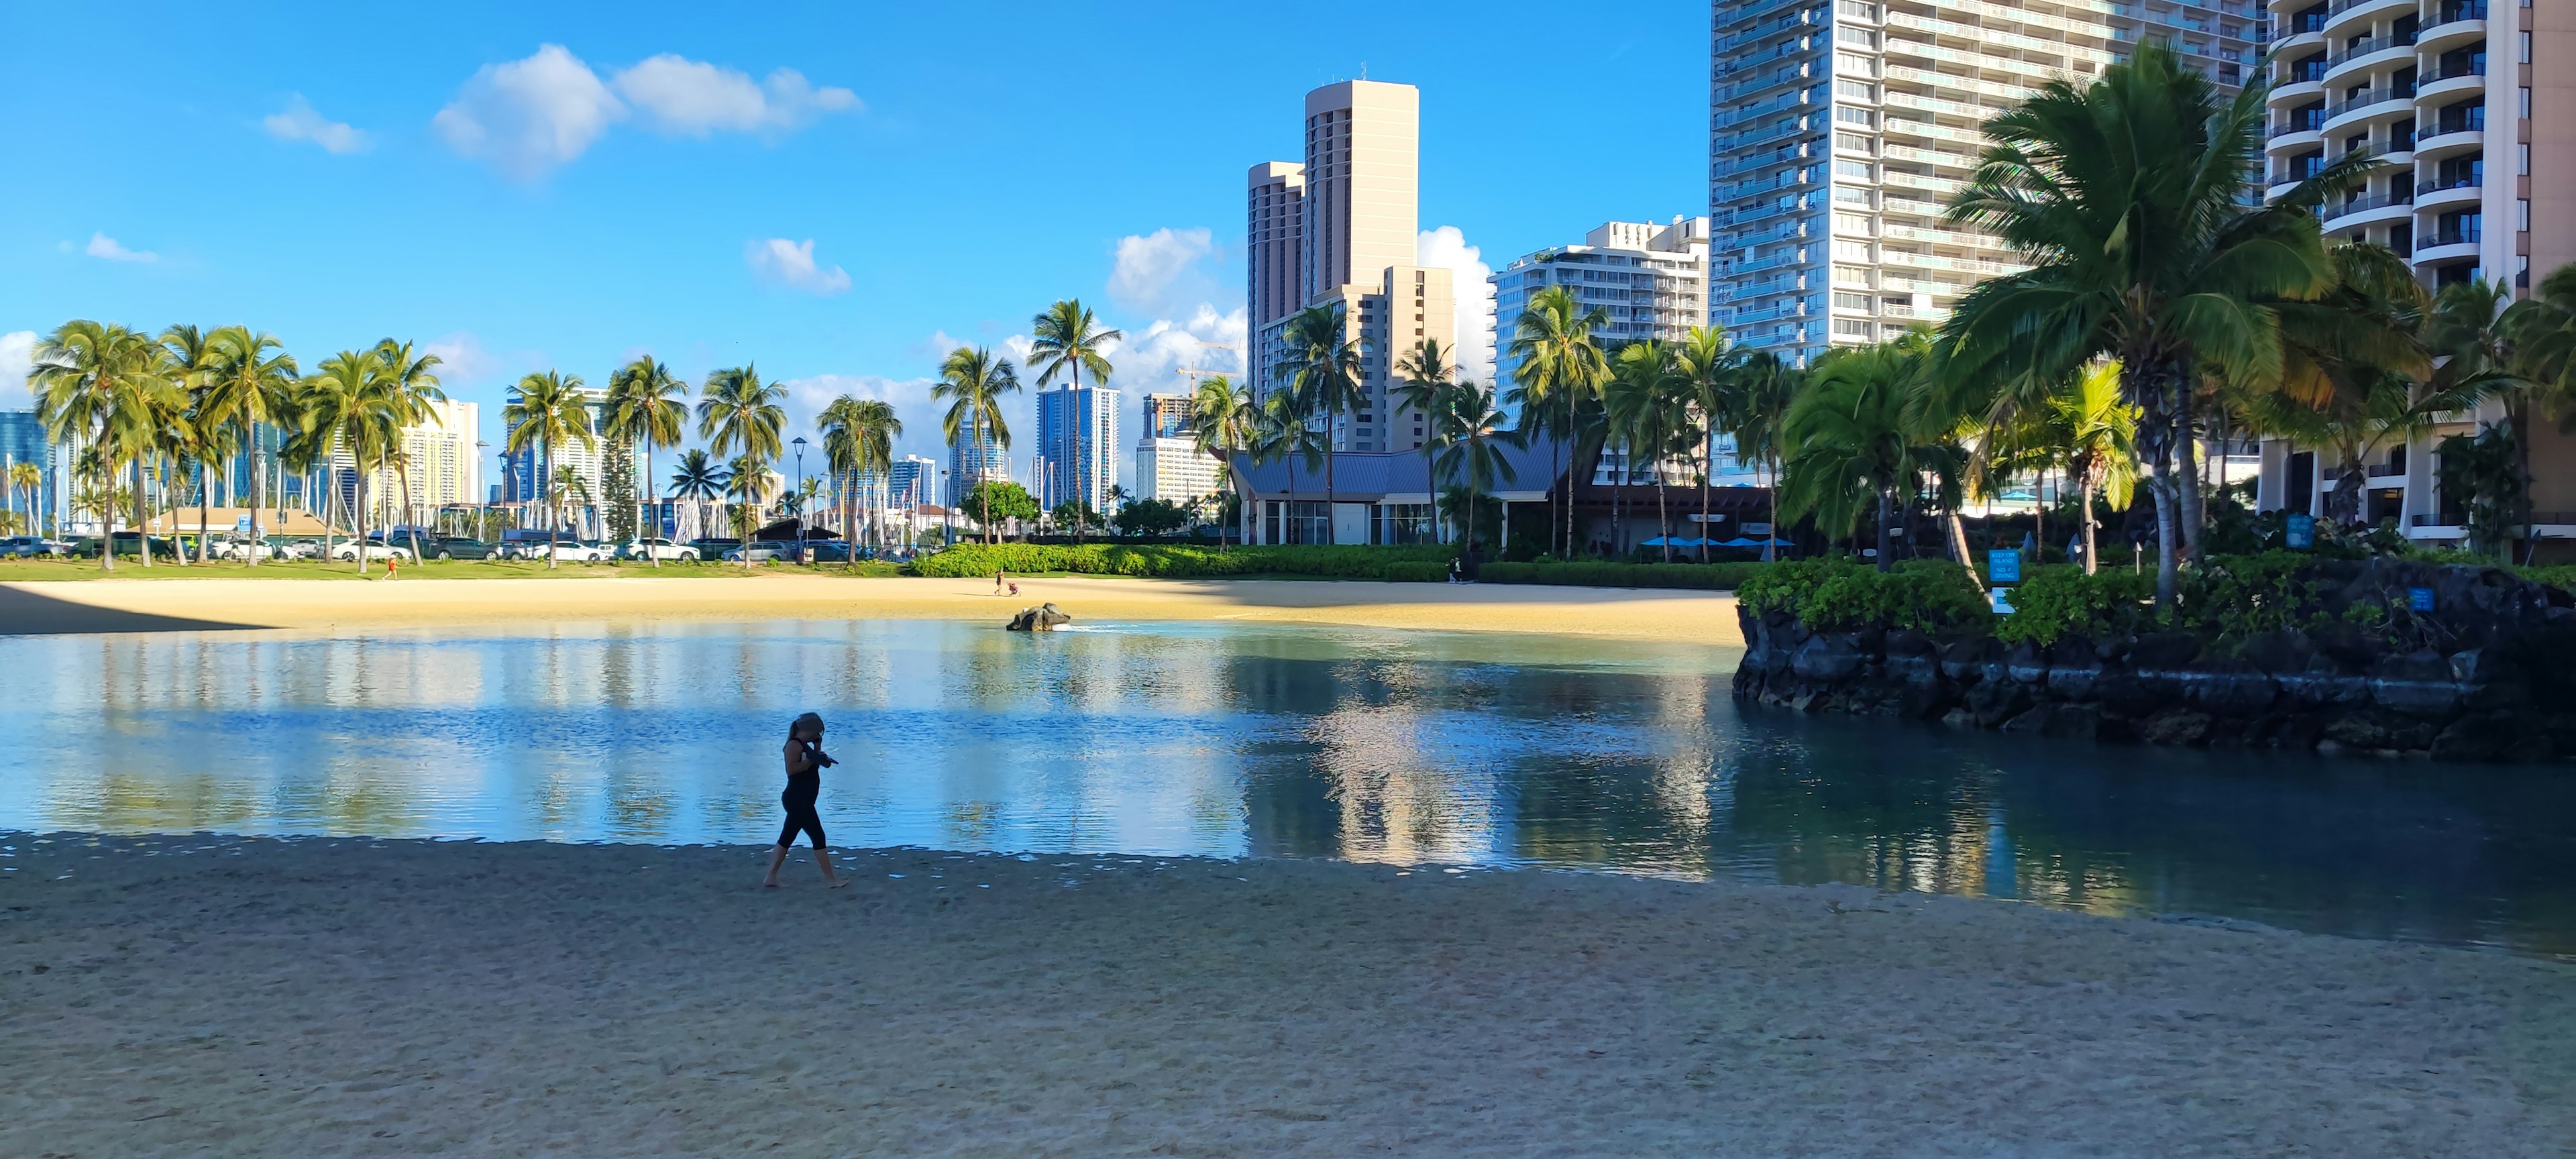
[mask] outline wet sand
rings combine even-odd
[[[1019,608],[1050,600],[1080,619],[1299,622],[1396,629],[1543,632],[1742,646],[1731,596],[1716,593],[1505,585],[1463,585],[1337,581],[1196,581],[1070,577],[1020,580],[1020,596],[993,596],[990,580],[860,578],[783,571],[738,577],[655,578],[648,575],[554,579],[404,579],[369,583],[279,579],[100,580],[0,584],[0,634],[278,628],[321,630],[553,622],[721,621],[778,618],[938,618],[1004,621]]]
[[[777,892],[756,889],[762,849],[1,835],[0,1155],[294,1154],[1281,1155],[2560,1155],[2576,1135],[2576,967],[2503,955],[2054,912],[2002,902],[1529,871],[1463,873],[1326,863],[862,852],[846,861],[856,886],[827,892],[800,851]]]

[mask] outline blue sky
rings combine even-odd
[[[1114,386],[1173,390],[1175,365],[1232,368],[1234,355],[1182,337],[1240,342],[1244,168],[1298,155],[1304,91],[1352,75],[1413,83],[1423,90],[1422,222],[1436,258],[1465,269],[1579,237],[1598,221],[1705,213],[1707,7],[1658,1],[1594,10],[1535,4],[1075,5],[243,5],[226,8],[0,1],[0,121],[20,127],[0,197],[0,406],[27,405],[16,378],[30,337],[75,316],[150,326],[244,322],[275,332],[305,362],[388,335],[430,344],[447,356],[450,394],[485,403],[485,437],[496,442],[500,389],[525,371],[554,367],[599,381],[623,359],[647,350],[693,378],[745,360],[791,385],[797,420],[838,392],[893,398],[909,428],[903,450],[932,454],[938,439],[925,381],[955,342],[1010,343],[1049,300],[1077,295],[1131,335]]]

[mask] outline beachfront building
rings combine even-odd
[[[1392,393],[1396,363],[1427,338],[1451,349],[1457,340],[1450,271],[1418,266],[1419,92],[1413,85],[1347,80],[1306,94],[1304,162],[1265,161],[1249,170],[1247,194],[1248,319],[1253,337],[1248,361],[1254,395],[1262,399],[1279,387],[1286,325],[1299,310],[1320,306],[1336,310],[1362,358],[1358,407],[1326,418],[1336,451],[1412,450],[1428,437],[1419,416],[1403,410]]]
[[[445,507],[472,505],[483,492],[481,463],[476,446],[480,411],[477,403],[454,400],[432,400],[424,421],[405,427],[398,440],[400,459],[376,469],[368,485],[372,499],[397,513],[395,522],[425,524],[433,512]],[[346,456],[335,456],[335,465],[346,466]],[[400,504],[411,503],[410,512],[398,512]]]
[[[1040,392],[1037,397],[1038,444],[1033,467],[1034,492],[1042,510],[1050,511],[1065,502],[1079,502],[1092,511],[1106,513],[1114,508],[1110,490],[1118,486],[1119,411],[1122,393],[1115,389],[1089,385],[1077,387],[1069,385]]]
[[[1985,278],[2026,268],[1993,237],[1943,222],[1940,210],[1973,170],[1985,120],[2052,78],[2091,79],[2114,59],[2104,6],[2089,0],[2028,0],[2008,6],[1977,0],[1836,0],[1832,3],[1715,0],[1712,70],[1711,195],[1714,309],[1736,343],[1804,365],[1832,345],[1873,343],[1946,318],[1964,293]]]
[[[2519,299],[2538,277],[2576,259],[2576,5],[2480,0],[2278,0],[2270,6],[2275,84],[2270,93],[2265,196],[2278,197],[2330,159],[2364,147],[2390,163],[2362,189],[2325,207],[2320,216],[2330,240],[2376,241],[2410,257],[2418,278],[2429,288],[2470,281],[2501,282]],[[2473,434],[2504,419],[2500,404],[2491,402],[2375,455],[2367,465],[2362,517],[2371,522],[2393,518],[2409,537],[2430,543],[2457,543],[2467,534],[2461,504],[2438,491],[2438,444],[2451,435]],[[2576,540],[2576,440],[2543,420],[2530,431],[2536,534],[2542,542]],[[2324,450],[2272,439],[2261,446],[2259,508],[2321,514],[2341,465]]]
[[[1200,450],[1189,429],[1194,403],[1191,395],[1156,393],[1143,396],[1141,414],[1144,425],[1135,448],[1135,498],[1182,503],[1217,493],[1222,487],[1224,472],[1222,462]]]
[[[1601,310],[1606,320],[1592,335],[1606,347],[1652,337],[1681,342],[1692,328],[1709,324],[1710,220],[1677,216],[1668,224],[1608,222],[1588,232],[1582,244],[1551,247],[1517,258],[1491,276],[1498,319],[1517,319],[1537,291],[1561,286],[1573,294],[1581,311]],[[1497,354],[1495,382],[1512,383],[1518,364],[1505,345]]]
[[[2174,49],[2186,63],[2197,67],[2230,96],[2241,89],[2270,38],[2270,24],[2263,0],[2102,0],[2067,0],[2068,11],[2087,10],[2101,17],[2109,27],[2113,60],[2124,60],[2138,43],[2161,41]]]
[[[26,519],[26,533],[35,534],[57,527],[62,516],[60,480],[57,451],[33,410],[0,410],[0,510],[15,512]],[[10,482],[11,467],[30,463],[38,465],[40,480],[32,495]]]
[[[980,440],[971,436],[966,426],[960,425],[957,439],[949,446],[948,489],[941,502],[953,506],[966,493],[984,481],[1010,481],[1011,477],[1007,453],[990,431],[983,432]]]
[[[580,392],[591,415],[594,438],[592,446],[575,439],[541,451],[533,442],[523,450],[501,454],[504,502],[523,502],[546,499],[554,491],[553,478],[561,466],[571,465],[593,501],[605,501],[610,461],[620,450],[596,432],[604,428],[607,416],[607,391],[602,388],[585,386]],[[517,403],[518,395],[514,387],[505,395],[505,403]],[[622,449],[630,462],[635,451],[631,447]]]

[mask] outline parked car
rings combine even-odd
[[[852,555],[851,547],[846,541],[834,540],[814,540],[797,546],[788,557],[795,562],[802,564],[845,563],[850,562]],[[866,557],[863,551],[859,557]]]
[[[288,546],[275,539],[255,539],[247,535],[220,535],[211,542],[210,549],[214,558],[227,561],[267,560],[290,558]]]
[[[741,541],[732,538],[720,537],[706,537],[689,541],[685,546],[695,550],[701,560],[724,558],[725,553],[741,546]]]
[[[388,545],[380,541],[371,539],[366,541],[346,541],[333,546],[331,559],[341,562],[356,562],[362,549],[368,561],[398,560],[406,563],[415,562],[415,557],[407,547]]]
[[[627,542],[617,549],[616,557],[625,560],[695,561],[703,558],[698,548],[661,538],[639,538]]]
[[[60,557],[70,554],[72,545],[67,542],[35,536],[14,536],[0,540],[0,556],[25,557]]]
[[[82,536],[71,541],[71,553],[81,558],[98,559],[103,546],[112,542],[114,554],[119,557],[139,557],[144,547],[144,538],[139,532],[119,531],[104,540],[96,536]],[[155,559],[177,559],[177,545],[174,541],[154,535],[149,541],[149,547]]]
[[[496,546],[474,538],[450,536],[425,541],[424,548],[436,560],[487,560],[493,558],[498,550]]]
[[[769,563],[778,560],[794,549],[794,543],[786,541],[756,540],[746,545],[727,551],[722,557],[725,562]]]

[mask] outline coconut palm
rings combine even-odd
[[[1365,402],[1360,386],[1361,360],[1357,344],[1346,340],[1346,320],[1340,304],[1310,306],[1288,319],[1283,332],[1284,348],[1275,367],[1283,391],[1297,400],[1290,407],[1309,424],[1321,418],[1320,442],[1327,494],[1326,543],[1336,541],[1331,514],[1335,491],[1332,452],[1332,426],[1347,412],[1355,409]]]
[[[298,407],[309,460],[327,471],[334,455],[347,455],[354,467],[356,493],[350,506],[358,572],[365,574],[368,562],[366,544],[370,507],[368,484],[372,471],[386,462],[404,413],[377,349],[344,350],[322,361],[303,382]]]
[[[4,478],[0,478],[0,486],[5,486],[11,493],[23,492],[28,534],[40,535],[45,532],[41,524],[40,492],[44,479],[43,469],[36,462],[18,462],[9,465]]]
[[[1440,412],[1452,404],[1450,393],[1456,384],[1456,372],[1448,351],[1435,339],[1425,339],[1397,359],[1391,391],[1399,411],[1410,411],[1422,417],[1427,436],[1442,423]],[[1424,458],[1427,478],[1435,450],[1429,437],[1419,449]]]
[[[1948,217],[1999,236],[2032,266],[1988,281],[1969,292],[1941,332],[1942,376],[1952,383],[1984,381],[2066,382],[2097,357],[2116,358],[2126,399],[2140,409],[2139,447],[2153,469],[2159,531],[2159,605],[2174,608],[2183,535],[2199,540],[2198,488],[2181,486],[2175,468],[2189,472],[2194,377],[2209,372],[2240,381],[2274,379],[2283,365],[2277,302],[2315,299],[2334,284],[2314,210],[2327,196],[2347,189],[2377,164],[2363,151],[2351,152],[2270,205],[2248,208],[2239,203],[2260,162],[2269,79],[2257,79],[2231,101],[2166,45],[2151,41],[2089,83],[2053,79],[2027,100],[1989,120],[1978,171],[1948,208]]]
[[[390,446],[388,460],[395,465],[414,560],[425,559],[418,534],[418,513],[410,488],[409,457],[402,433],[429,420],[433,402],[446,401],[435,371],[442,361],[437,355],[415,351],[413,344],[386,338],[380,341],[375,351],[386,392],[395,411],[395,445]]]
[[[847,481],[862,475],[883,481],[891,470],[894,440],[901,435],[903,427],[890,402],[842,395],[824,409],[816,419],[822,432],[826,459],[836,479]],[[844,523],[854,549],[857,542],[855,500],[845,486],[843,491]],[[856,550],[849,552],[847,565],[855,568]],[[883,506],[871,500],[871,506],[881,511]],[[883,545],[881,528],[877,543]]]
[[[1695,412],[1698,435],[1695,448],[1699,457],[1700,509],[1699,562],[1708,563],[1714,449],[1716,437],[1729,423],[1728,407],[1735,400],[1733,392],[1742,363],[1721,327],[1692,327],[1675,353],[1676,368],[1682,378],[1676,389],[1689,410]]]
[[[1249,389],[1240,386],[1225,376],[1217,375],[1201,379],[1193,396],[1188,431],[1197,450],[1220,461],[1234,480],[1237,496],[1250,489],[1250,481],[1244,466],[1258,425],[1258,408]],[[1249,523],[1238,527],[1238,538],[1249,541]],[[1238,516],[1248,519],[1249,506],[1238,502]],[[1225,547],[1220,533],[1220,550]]]
[[[958,495],[964,495],[989,475],[989,464],[984,461],[987,440],[997,449],[1007,452],[1012,438],[1001,411],[1002,397],[1022,389],[1015,369],[1007,358],[996,358],[988,347],[959,347],[948,353],[931,394],[933,401],[945,401],[950,404],[942,419],[942,437],[952,446],[969,447],[977,465],[978,477],[971,482],[961,476],[955,483]],[[987,544],[993,541],[994,528],[988,524],[983,529]],[[964,443],[959,442],[961,432],[967,437]]]
[[[593,414],[582,377],[551,370],[523,375],[502,412],[506,450],[513,455],[534,454],[529,478],[539,486],[550,491],[555,452],[573,442],[595,451],[597,441]],[[559,567],[559,526],[550,513],[548,520],[548,569]],[[551,514],[553,494],[529,497],[547,500],[547,509]]]
[[[1435,448],[1433,468],[1436,477],[1447,480],[1465,492],[1462,555],[1472,555],[1475,547],[1475,497],[1493,492],[1500,483],[1517,482],[1516,471],[1500,445],[1502,427],[1510,420],[1497,406],[1493,388],[1461,380],[1444,392],[1443,404],[1434,416],[1438,423],[1428,428]]]
[[[683,424],[688,414],[689,384],[650,356],[640,356],[612,374],[604,402],[605,420],[602,433],[616,446],[639,446],[644,454],[644,486],[648,507],[652,506],[653,453],[656,449],[677,446],[683,437]],[[660,552],[646,552],[651,567],[659,568]],[[651,519],[652,531],[643,533],[648,537],[659,533],[659,519]]]
[[[204,532],[211,505],[211,462],[219,457],[226,442],[223,428],[206,413],[207,393],[217,354],[205,331],[195,325],[183,324],[166,328],[158,338],[164,353],[163,368],[182,403],[164,414],[162,449],[194,470],[200,501],[197,563],[211,562],[211,537]],[[184,547],[178,551],[177,562],[188,563]]]
[[[713,371],[703,387],[697,409],[700,437],[707,439],[715,455],[736,454],[732,467],[737,488],[749,487],[753,496],[744,506],[741,538],[747,543],[751,537],[750,523],[763,499],[758,492],[768,472],[768,464],[784,451],[781,435],[786,416],[781,404],[786,392],[782,386],[763,382],[752,365]]]
[[[1566,482],[1562,556],[1571,556],[1574,537],[1573,488],[1566,455],[1580,435],[1582,403],[1596,400],[1609,371],[1607,356],[1593,334],[1607,324],[1607,315],[1599,306],[1584,312],[1570,289],[1553,285],[1534,293],[1515,323],[1508,353],[1515,360],[1514,387],[1508,398],[1519,410],[1522,436],[1555,434],[1559,452],[1554,475]],[[1551,538],[1555,537],[1555,494],[1551,488]]]
[[[1695,427],[1688,418],[1689,380],[1674,345],[1657,338],[1624,344],[1614,359],[1611,376],[1604,388],[1604,403],[1611,430],[1624,449],[1623,484],[1633,479],[1634,466],[1641,448],[1656,485],[1663,562],[1671,562],[1670,528],[1666,478],[1661,462],[1668,456],[1689,445]]]
[[[36,347],[27,383],[37,397],[37,414],[51,442],[78,441],[85,444],[97,477],[111,477],[125,462],[134,464],[134,520],[139,530],[143,525],[141,463],[150,452],[164,412],[177,410],[184,403],[161,370],[162,349],[148,336],[117,324],[73,319],[47,335]],[[113,511],[104,505],[91,507],[100,513],[103,534],[112,529]],[[102,570],[113,570],[113,550],[101,551]],[[150,566],[149,538],[145,538],[142,559]]]
[[[1769,485],[1769,530],[1765,537],[1763,557],[1766,562],[1776,558],[1776,543],[1780,534],[1780,491],[1783,456],[1782,428],[1790,405],[1806,388],[1806,370],[1787,364],[1771,351],[1758,351],[1743,360],[1731,375],[1722,410],[1727,431],[1735,441],[1737,457],[1762,462]]]
[[[263,535],[259,515],[266,493],[266,456],[259,443],[261,429],[292,426],[297,420],[293,407],[298,381],[298,365],[273,335],[240,326],[226,326],[207,337],[213,356],[199,410],[201,422],[212,422],[230,430],[233,440],[249,448],[251,539],[260,543]],[[259,564],[259,552],[243,552],[248,567]]]
[[[730,478],[721,465],[714,463],[704,449],[691,449],[682,453],[669,484],[669,494],[676,499],[688,499],[701,504],[696,510],[702,522],[705,511],[703,504],[720,499]]]
[[[1282,539],[1288,537],[1295,524],[1295,479],[1298,461],[1303,460],[1310,472],[1322,466],[1327,448],[1326,436],[1319,431],[1302,405],[1300,392],[1283,389],[1273,391],[1258,409],[1248,453],[1254,462],[1287,461],[1287,506],[1283,514]]]
[[[1083,372],[1090,371],[1095,385],[1106,383],[1113,369],[1102,348],[1123,339],[1120,330],[1099,328],[1092,311],[1074,298],[1056,302],[1032,319],[1031,347],[1026,364],[1037,373],[1036,385],[1043,390],[1060,375],[1067,375],[1073,388],[1081,386]]]
[[[1928,339],[1917,334],[1873,346],[1835,348],[1816,361],[1805,388],[1790,405],[1780,429],[1785,472],[1779,486],[1781,509],[1791,517],[1812,514],[1821,528],[1849,529],[1868,516],[1875,522],[1877,568],[1884,572],[1892,567],[1892,509],[1901,486],[1910,494],[1928,460],[1917,414],[1929,350]]]

